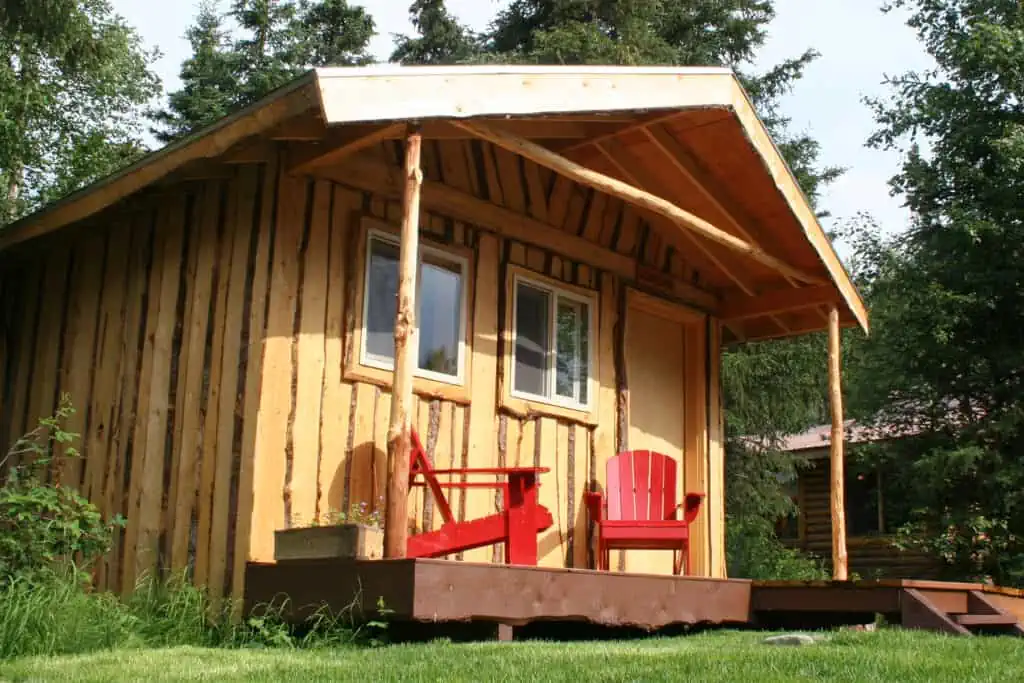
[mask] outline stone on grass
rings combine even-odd
[[[790,634],[784,634],[767,637],[761,642],[764,644],[775,645],[800,646],[813,645],[818,641],[812,636],[807,634],[795,633]]]

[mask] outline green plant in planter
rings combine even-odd
[[[328,513],[328,523],[332,525],[347,524],[359,524],[373,528],[383,528],[384,520],[384,498],[380,497],[377,505],[372,507],[365,502],[353,503],[350,507],[348,512],[332,510]]]
[[[110,549],[114,529],[125,524],[120,516],[105,522],[98,509],[74,489],[60,483],[60,463],[54,463],[54,447],[63,446],[62,458],[78,458],[79,454],[72,444],[79,436],[64,429],[66,421],[75,411],[66,393],[61,396],[55,415],[40,420],[37,427],[17,440],[0,461],[0,473],[6,472],[0,490],[0,585],[16,581],[41,583],[56,575],[70,572],[78,581],[87,582],[87,568]]]
[[[334,526],[346,524],[358,524],[377,529],[383,529],[384,523],[384,497],[380,496],[376,506],[372,507],[366,502],[353,503],[347,511],[331,509],[317,517],[313,518],[309,525],[313,527],[328,526]],[[303,520],[293,515],[292,522],[292,527],[303,527]]]

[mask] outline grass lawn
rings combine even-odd
[[[0,664],[0,681],[45,680],[105,681],[134,680],[149,682],[178,680],[337,681],[574,681],[701,681],[754,683],[806,680],[922,682],[937,681],[1018,681],[1024,668],[1024,640],[1001,637],[958,638],[887,629],[875,633],[840,632],[828,635],[828,641],[805,647],[770,646],[759,643],[765,634],[746,632],[711,632],[695,636],[610,642],[449,644],[442,642],[368,649],[351,648],[328,650],[238,650],[185,648],[111,651],[81,656],[24,659]]]

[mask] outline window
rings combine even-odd
[[[859,536],[873,534],[882,531],[879,514],[879,493],[877,472],[866,468],[862,470],[851,468],[845,479],[845,501],[847,528],[847,533],[851,536]]]
[[[799,481],[799,475],[793,472],[777,473],[776,477],[779,482],[782,494],[788,498],[792,504],[790,511],[776,522],[775,530],[778,538],[784,540],[798,540],[800,536],[800,526],[799,521],[801,512],[800,508]]]
[[[584,297],[516,275],[514,282],[513,323],[512,394],[517,397],[539,400],[578,409],[586,409],[590,403],[589,379],[592,375],[592,324],[591,301]]]
[[[465,287],[467,263],[465,259],[421,245],[419,266],[417,271],[416,320],[418,331],[418,376],[453,384],[462,384],[465,349]],[[364,284],[362,364],[392,371],[394,360],[394,326],[396,313],[399,270],[399,244],[396,237],[372,230],[368,238]]]

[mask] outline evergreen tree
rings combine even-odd
[[[419,35],[418,37],[399,35],[394,36],[395,48],[389,61],[405,64],[451,64],[468,62],[479,57],[482,50],[477,36],[448,12],[444,0],[415,0],[410,7],[409,12],[411,20]]]
[[[237,23],[243,35],[235,41],[233,49],[240,89],[235,103],[242,105],[251,103],[292,80],[307,69],[301,58],[308,47],[303,45],[299,29],[299,5],[292,0],[233,0],[229,15]]]
[[[346,0],[322,0],[314,3],[307,0],[302,5],[297,22],[303,63],[312,67],[365,65],[372,63],[373,59],[368,50],[369,43],[375,34],[375,23],[363,7],[350,5]]]
[[[898,458],[902,475],[911,480],[909,504],[935,550],[951,561],[961,576],[987,575],[1004,584],[1024,584],[1024,378],[1024,178],[1024,10],[1016,0],[898,0],[891,5],[912,10],[909,23],[938,67],[932,71],[904,74],[891,80],[892,98],[872,102],[880,127],[871,144],[901,151],[905,161],[891,184],[914,214],[909,232],[887,241],[868,235],[859,246],[874,266],[869,290],[875,331],[859,353],[860,375],[854,405],[885,428],[921,430],[919,437],[892,447],[885,456]]]
[[[183,63],[180,73],[183,87],[169,95],[166,108],[150,114],[159,127],[153,131],[159,141],[166,143],[195,131],[224,117],[232,110],[238,98],[238,83],[235,73],[235,59],[229,48],[227,34],[223,27],[216,0],[203,0],[195,24],[189,28],[186,35],[191,45],[192,55]]]
[[[0,4],[0,178],[4,184],[0,196],[0,220],[10,220],[120,167],[140,153],[142,147],[136,133],[142,107],[159,91],[158,81],[149,68],[154,55],[143,50],[138,35],[115,14],[107,0],[76,2],[72,0],[7,0]]]

